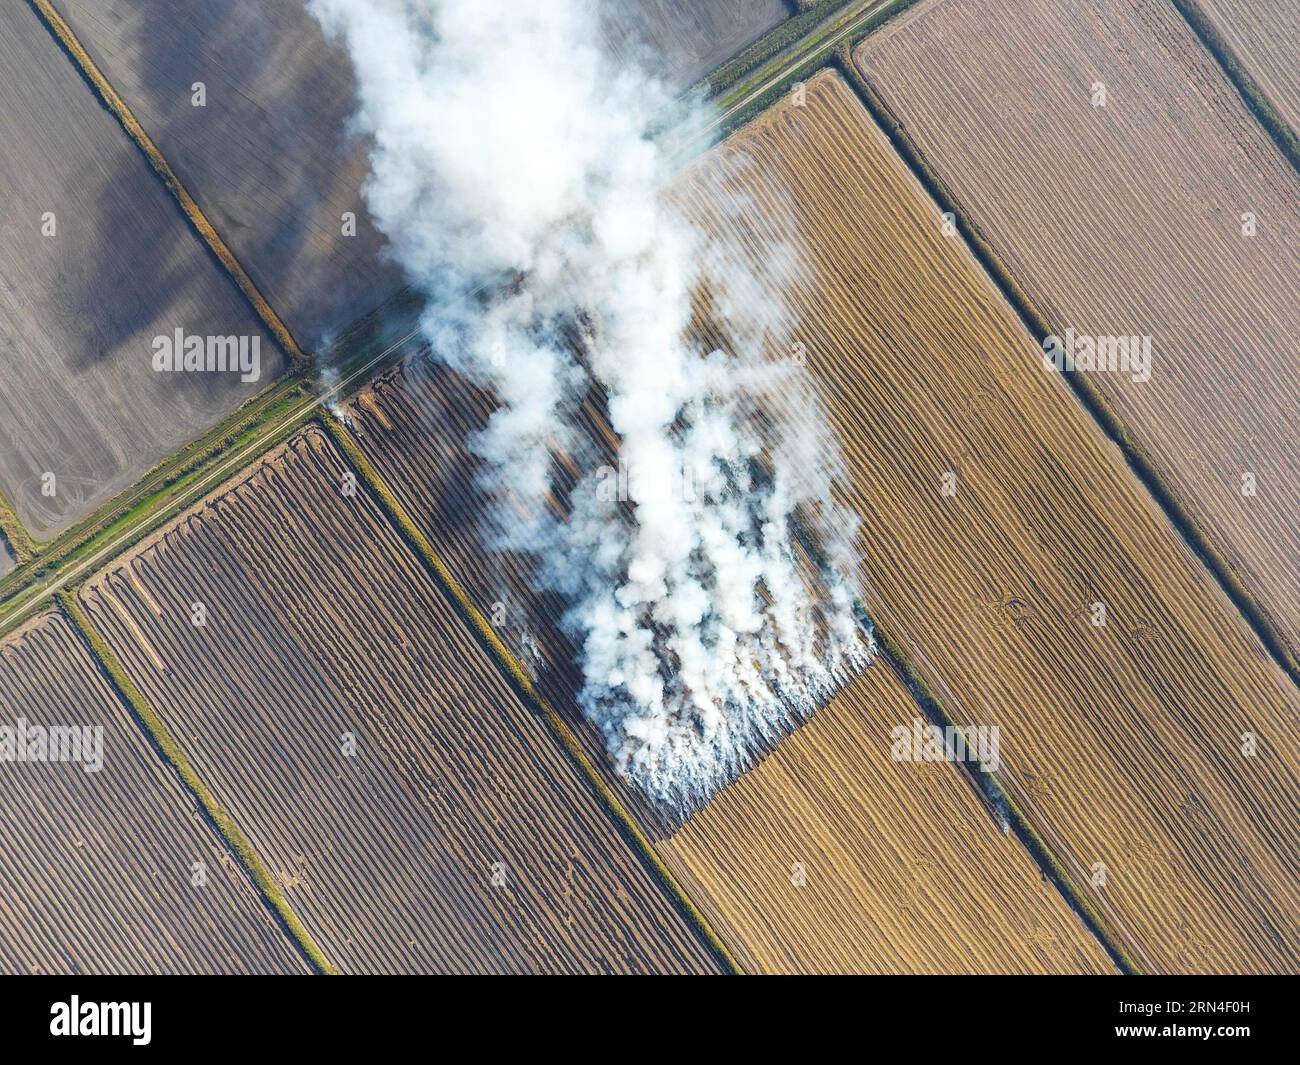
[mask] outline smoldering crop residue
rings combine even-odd
[[[582,0],[310,0],[313,13],[350,54],[358,83],[357,127],[373,140],[366,206],[411,282],[428,295],[422,328],[434,353],[492,392],[499,406],[473,445],[489,470],[482,486],[494,546],[535,556],[539,581],[569,604],[563,623],[580,650],[583,711],[600,727],[616,769],[666,807],[689,812],[742,770],[869,660],[875,645],[855,613],[855,523],[832,500],[831,486],[843,472],[806,371],[788,358],[790,321],[779,294],[799,279],[799,250],[776,246],[758,267],[697,227],[664,193],[676,167],[656,131],[670,114],[677,123],[700,122],[704,104],[682,104],[649,73],[607,57],[597,40],[598,12]],[[726,351],[702,348],[691,327],[702,296],[729,340]],[[585,429],[594,408],[612,431],[614,453]],[[577,475],[558,485],[557,453]]]

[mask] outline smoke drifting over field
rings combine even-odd
[[[565,623],[581,649],[584,710],[600,727],[619,770],[659,801],[682,812],[697,806],[816,705],[872,651],[853,613],[853,524],[829,499],[838,464],[804,373],[789,357],[788,324],[770,292],[798,273],[798,255],[773,248],[762,278],[694,227],[662,196],[672,162],[647,132],[680,107],[652,76],[612,64],[597,45],[598,14],[580,0],[311,0],[314,13],[350,50],[359,86],[359,126],[375,139],[367,205],[408,276],[430,296],[423,326],[435,353],[494,392],[500,406],[474,447],[488,464],[494,544],[538,557],[537,572],[570,604]],[[736,350],[713,351],[691,338],[696,297]],[[614,429],[614,442],[591,429],[593,415]],[[821,565],[809,562],[802,544],[811,535]]]

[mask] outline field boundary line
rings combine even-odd
[[[1270,97],[1253,77],[1209,17],[1195,0],[1171,0],[1207,52],[1211,55],[1240,96],[1248,109],[1296,171],[1300,173],[1300,136],[1278,112]]]
[[[166,761],[179,775],[184,784],[197,800],[210,822],[242,866],[286,933],[318,973],[334,975],[338,972],[328,961],[290,905],[251,843],[203,782],[167,727],[129,676],[114,653],[96,629],[73,592],[64,590],[54,596],[64,615],[80,635],[96,663],[108,679],[118,695]]]
[[[686,97],[699,93],[715,97],[724,93],[752,76],[760,67],[770,64],[775,58],[807,36],[812,29],[845,12],[855,0],[782,0],[787,16],[752,43],[698,78],[682,95]]]
[[[133,524],[129,522],[120,535],[96,547],[94,538],[78,545],[73,557],[57,568],[48,580],[37,579],[17,589],[0,614],[0,638],[29,618],[41,601],[105,566],[163,525],[199,502],[260,457],[311,418],[314,408],[297,410],[264,434],[255,436],[227,461],[220,456],[210,464],[199,469],[180,494],[161,507],[145,509],[141,517]],[[81,553],[88,547],[95,547],[87,556]]]
[[[711,93],[708,98],[718,112],[711,121],[689,132],[686,149],[709,137],[703,150],[735,131],[772,105],[797,80],[805,80],[834,63],[838,50],[846,46],[853,47],[921,0],[863,0],[859,6],[844,5],[833,10],[798,37],[721,91]],[[802,52],[799,47],[820,31],[820,39]],[[682,149],[682,155],[694,154]]]
[[[430,542],[347,431],[333,416],[317,416],[316,420],[342,453],[371,493],[377,505],[453,601],[524,698],[541,711],[543,717],[569,757],[603,801],[627,841],[635,848],[669,895],[717,957],[733,975],[744,972],[705,917],[671,873],[629,811],[600,774],[565,721],[541,695],[517,658],[511,653]]]
[[[175,199],[196,233],[223,267],[294,365],[310,361],[288,329],[210,222],[125,101],[115,90],[50,0],[28,0],[35,11],[112,114],[116,117],[128,136],[137,146]]]
[[[137,480],[68,528],[45,541],[31,540],[33,550],[26,562],[31,563],[20,573],[16,571],[0,579],[0,604],[10,602],[51,569],[68,563],[98,538],[137,511],[154,507],[168,494],[178,491],[187,481],[218,460],[238,440],[248,435],[270,419],[276,409],[294,396],[306,383],[301,375],[288,375],[239,406],[231,415],[201,437],[178,449],[160,461]],[[0,512],[0,527],[5,523]]]
[[[17,565],[12,572],[0,578],[0,636],[28,613],[18,605],[36,585],[39,596],[49,593],[53,579],[120,524],[140,520],[147,532],[153,511],[224,458],[230,448],[259,433],[275,413],[276,406],[291,398],[293,389],[306,386],[311,359],[290,363],[283,378],[249,399],[209,431],[164,458],[138,480],[65,531],[44,542],[32,539],[14,511],[13,531],[27,549],[26,559],[13,539]],[[156,157],[169,174],[171,169],[48,0],[28,0],[86,79],[125,128],[132,121],[149,146],[136,141],[153,166]],[[851,40],[857,41],[918,0],[879,0],[865,27],[855,24]],[[816,57],[821,68],[828,59],[825,44],[802,58],[788,57],[784,77],[788,77]],[[851,0],[835,4],[813,28],[843,15]],[[389,300],[354,321],[353,326],[384,310]],[[0,504],[0,534],[11,530]],[[179,509],[174,502],[165,508],[163,521]],[[738,116],[728,111],[721,123],[733,122]],[[804,33],[785,47],[793,46],[808,36]],[[172,192],[184,192],[178,181]],[[748,99],[745,109],[760,101]],[[357,377],[349,373],[349,384]],[[727,94],[712,93],[715,99]],[[401,297],[401,290],[390,301]]]
[[[313,402],[362,385],[367,374],[384,370],[384,360],[420,333],[412,328],[380,329],[380,335],[362,339],[359,335],[382,319],[396,325],[412,320],[410,289],[402,289],[369,313],[356,318],[329,350],[339,356],[317,365],[288,366],[282,376],[244,401],[214,426],[157,462],[137,480],[61,532],[44,541],[33,540],[33,554],[0,579],[0,634],[8,627],[7,615],[34,585],[47,581],[125,526],[144,521],[235,450],[246,450],[248,443],[267,430],[285,410],[297,402],[306,411]],[[383,347],[378,358],[372,357],[375,350]]]
[[[1111,934],[1085,894],[1076,890],[1066,871],[1055,858],[1014,801],[996,781],[996,777],[978,760],[953,764],[954,770],[965,777],[983,806],[994,816],[1005,819],[1007,825],[1016,829],[1017,838],[1041,873],[1048,875],[1066,903],[1125,975],[1138,971],[1127,954],[1111,942]],[[855,608],[861,623],[868,625],[877,642],[877,659],[899,679],[913,704],[933,724],[945,729],[958,726],[895,639],[871,615],[863,599],[855,597]],[[820,566],[826,562],[824,553],[801,523],[797,527],[800,542]]]
[[[1107,919],[1089,896],[1080,889],[1071,873],[1056,856],[1013,797],[996,782],[994,774],[984,769],[982,764],[959,768],[986,807],[1004,816],[1031,859],[1052,882],[1067,904],[1077,915],[1124,975],[1133,975],[1144,971],[1118,942],[1123,939],[1140,949],[1135,937],[1126,931],[1119,935],[1113,926],[1121,924],[1113,914]],[[956,727],[957,723],[891,634],[875,620],[874,627],[884,663],[897,675],[913,700],[934,725],[944,728]],[[1148,961],[1148,971],[1155,971]]]
[[[1300,688],[1300,662],[1270,618],[1183,506],[1095,386],[1084,373],[1067,371],[1060,374],[1105,436],[1121,453],[1129,469],[1161,510],[1167,521],[1220,587],[1273,660],[1296,686]],[[1046,337],[1057,335],[976,225],[962,213],[956,199],[875,90],[857,68],[849,48],[841,48],[834,63],[917,181],[940,209],[952,215],[960,235],[975,258],[1039,347]]]

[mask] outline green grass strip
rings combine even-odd
[[[739,964],[664,863],[623,802],[615,794],[581,746],[566,722],[538,692],[526,670],[501,640],[486,617],[476,605],[346,429],[334,418],[327,415],[316,419],[346,457],[383,512],[451,598],[526,701],[538,709],[571,758],[605,804],[630,843],[635,846],[655,875],[721,962],[732,974],[742,974]]]
[[[245,403],[240,413],[157,467],[156,471],[48,545],[38,554],[0,580],[0,635],[12,630],[32,614],[35,602],[77,578],[90,567],[101,566],[189,506],[306,423],[322,403],[325,391],[340,397],[365,384],[371,376],[398,361],[419,330],[407,332],[410,298],[396,297],[383,306],[388,313],[387,326],[376,331],[359,319],[360,333],[345,345],[349,354],[324,369],[324,380],[314,380],[300,370]]]
[[[34,557],[37,551],[37,547],[19,518],[16,510],[3,492],[0,492],[0,534],[8,545],[16,562],[20,564]]]
[[[279,886],[242,831],[218,802],[200,778],[170,732],[95,628],[74,593],[62,590],[55,597],[63,613],[85,641],[91,653],[123,701],[202,807],[210,821],[243,866],[287,933],[318,973],[336,975],[337,971],[327,960],[285,898]]]
[[[797,82],[806,80],[822,69],[836,62],[836,53],[845,47],[851,48],[920,0],[864,0],[840,8],[837,4],[827,17],[820,5],[792,22],[813,16],[812,25],[774,58],[712,94],[714,105],[724,116],[715,128],[718,138],[737,129],[771,106]]]

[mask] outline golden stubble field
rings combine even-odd
[[[756,767],[723,790],[687,824],[661,841],[660,852],[724,939],[739,946],[755,971],[774,973],[1115,973],[1105,950],[1012,835],[1004,833],[997,814],[980,801],[973,786],[949,763],[898,762],[890,756],[891,730],[924,715],[887,662],[877,661]]]
[[[48,612],[0,643],[0,726],[24,729],[30,753],[34,727],[86,726],[102,728],[102,757],[88,756],[97,771],[85,772],[86,762],[6,762],[0,766],[0,881],[5,887],[0,913],[0,971],[11,973],[306,973],[306,962],[172,770],[167,767],[102,675],[80,638],[60,613]]]
[[[326,958],[343,971],[546,972],[714,971],[716,959],[627,841],[546,726],[519,698],[361,486],[349,495],[348,470],[320,428],[309,428],[96,578],[82,595],[88,613],[216,797],[253,843]],[[203,605],[203,626],[194,625],[196,602]]]
[[[1151,337],[1150,380],[1114,372],[1086,374],[1091,387],[1300,662],[1300,360],[1300,180],[1174,5],[1166,0],[1088,0],[1067,4],[1044,0],[929,0],[908,12],[856,50],[857,64],[949,193],[959,213],[979,230],[1055,335]],[[1283,34],[1276,43],[1295,70],[1294,34]],[[1249,32],[1268,36],[1267,24]]]
[[[1300,897],[1300,767],[1293,741],[1300,696],[1062,380],[1044,368],[1037,346],[960,239],[946,234],[941,215],[840,76],[825,72],[810,82],[804,107],[787,100],[758,119],[678,182],[680,193],[704,224],[737,233],[745,254],[761,259],[780,241],[803,247],[808,277],[788,294],[801,324],[795,332],[822,387],[857,483],[846,500],[864,519],[861,554],[868,609],[894,638],[955,721],[1001,727],[1003,784],[1137,968],[1182,971],[1293,970],[1300,966],[1296,945]]]

